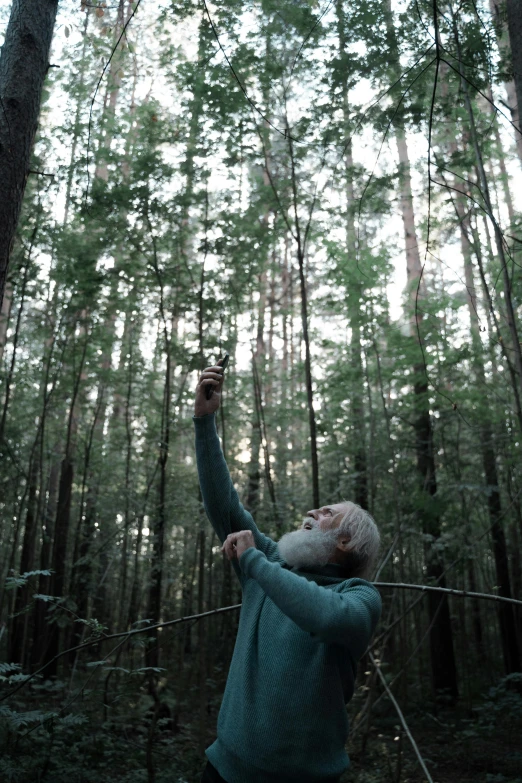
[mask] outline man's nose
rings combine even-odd
[[[309,510],[306,515],[312,517],[316,520],[318,519],[318,511],[316,510]]]

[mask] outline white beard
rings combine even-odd
[[[335,552],[339,534],[337,530],[324,531],[317,527],[310,530],[301,528],[295,531],[284,534],[278,542],[279,552],[281,556],[290,566],[304,569],[324,566],[331,561]],[[313,524],[311,520],[307,518],[306,522]]]

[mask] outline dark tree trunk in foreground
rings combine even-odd
[[[58,4],[57,0],[13,0],[10,18],[0,58],[0,222],[2,228],[0,235],[0,302],[3,297],[10,253],[19,217],[30,164],[31,152],[38,122],[43,84],[49,65],[49,55]]]

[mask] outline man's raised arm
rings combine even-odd
[[[196,390],[194,414],[194,421],[196,433],[196,455],[199,479],[205,510],[215,531],[222,542],[232,533],[247,529],[252,531],[258,549],[262,550],[269,559],[279,559],[277,552],[277,544],[258,530],[251,515],[244,508],[233,485],[217,434],[215,419],[215,414],[220,405],[224,376],[219,360],[218,364],[204,370],[199,379]],[[206,388],[211,384],[215,389],[209,400],[206,396]]]

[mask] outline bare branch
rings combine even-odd
[[[372,653],[369,653],[370,660],[374,666],[383,685],[398,715],[400,720],[422,768],[427,780],[431,783],[433,783],[433,780],[420,753],[417,745],[410,731],[403,714],[396,700],[391,691],[381,670]]]
[[[496,601],[502,601],[522,606],[522,601],[498,595],[461,590],[450,588],[444,588],[435,586],[400,583],[386,583],[375,582],[374,585],[379,588],[397,588],[418,590],[423,592],[427,591],[438,592],[464,597],[479,598]]]

